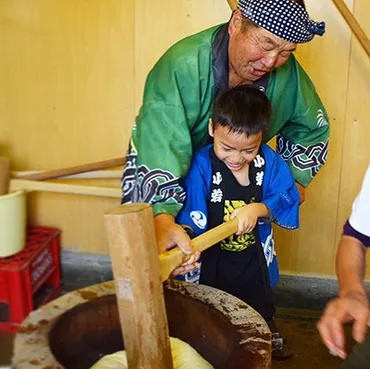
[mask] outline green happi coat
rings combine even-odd
[[[154,214],[165,213],[176,215],[180,209],[185,198],[180,179],[186,175],[191,163],[193,152],[204,146],[208,138],[208,123],[211,113],[215,95],[228,86],[228,63],[227,52],[228,42],[227,25],[220,25],[183,39],[169,49],[159,60],[149,74],[146,82],[143,102],[132,131],[132,137],[127,155],[127,162],[123,175],[122,185],[123,191],[122,203],[137,202],[147,202],[153,205]],[[308,185],[326,160],[329,134],[328,117],[313,84],[293,55],[285,64],[269,74],[260,87],[264,90],[272,105],[272,120],[268,131],[264,138],[265,143],[277,135],[277,151],[289,165],[296,181],[304,186]]]

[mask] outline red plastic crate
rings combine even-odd
[[[35,226],[27,229],[26,247],[19,253],[10,257],[4,258],[0,258],[0,330],[15,331],[32,310],[49,301],[56,297],[60,291],[61,282],[60,259],[59,240],[60,230],[55,228]]]

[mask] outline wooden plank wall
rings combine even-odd
[[[168,47],[181,38],[211,26],[228,20],[230,13],[226,0],[181,0],[170,2],[162,0],[10,0],[1,0],[0,6],[0,155],[10,155],[14,170],[49,169],[122,156],[126,148],[132,123],[141,103],[143,86],[148,71]],[[328,30],[324,38],[317,38],[310,44],[299,46],[297,56],[314,82],[328,110],[332,124],[332,133],[328,163],[308,189],[307,200],[301,209],[301,230],[293,232],[275,231],[280,268],[289,274],[333,275],[335,250],[342,225],[349,211],[354,196],[359,188],[364,171],[369,162],[370,147],[367,143],[370,132],[367,111],[370,81],[370,62],[330,0],[308,0],[307,6],[314,20],[326,20]],[[63,248],[84,252],[107,253],[102,214],[106,209],[118,204],[116,200],[52,194],[34,194],[29,197],[29,218],[31,223],[57,226],[63,229]],[[370,6],[366,0],[347,0],[365,31],[370,35]],[[118,186],[118,181],[101,181],[88,181],[89,184]]]
[[[341,176],[341,185],[338,203],[338,229],[345,219],[350,209],[351,202],[354,195],[360,188],[363,175],[370,162],[370,129],[368,108],[370,103],[370,60],[358,42],[352,36],[351,49],[351,55],[349,67],[349,76],[347,98],[347,106],[345,118],[346,125],[343,134],[343,142]],[[355,0],[354,5],[354,14],[360,23],[366,33],[370,38],[370,3],[365,0]],[[368,254],[368,261],[367,276],[370,277],[370,255]]]
[[[276,245],[280,268],[288,274],[295,272],[301,273],[334,274],[334,262],[336,241],[339,230],[337,217],[338,205],[341,183],[341,171],[337,169],[342,166],[343,136],[346,123],[346,101],[348,90],[348,86],[351,40],[351,33],[332,1],[318,1],[306,1],[307,8],[312,18],[318,21],[325,19],[327,30],[323,38],[316,37],[312,43],[298,46],[296,55],[308,74],[314,82],[318,92],[325,105],[330,117],[332,127],[328,162],[307,189],[306,202],[301,206],[300,227],[299,231],[287,232],[276,228]],[[347,4],[352,8],[352,3]]]
[[[0,154],[10,156],[14,170],[38,170],[58,168],[123,156],[134,117],[134,61],[133,54],[134,32],[134,1],[97,0],[1,0],[0,8]],[[93,198],[81,196],[40,193],[29,195],[29,221],[34,224],[57,226],[63,230],[62,242],[65,247],[88,252],[107,252],[102,215],[106,209],[117,205],[117,200]],[[119,181],[99,181],[91,184],[119,186]]]

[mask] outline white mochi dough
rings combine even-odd
[[[187,343],[179,339],[171,337],[170,342],[174,369],[214,369],[214,367],[205,360],[203,358],[198,352]],[[113,354],[107,355],[102,358],[90,368],[92,369],[128,369],[128,365],[126,356],[126,352],[124,351],[119,351]]]

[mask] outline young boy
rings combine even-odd
[[[273,317],[275,311],[271,295],[271,287],[278,282],[278,269],[275,254],[271,221],[286,229],[294,229],[298,228],[299,208],[299,195],[292,175],[286,163],[270,148],[262,143],[263,135],[267,130],[271,114],[270,103],[265,94],[252,86],[240,86],[225,92],[216,99],[209,127],[209,134],[214,138],[214,144],[204,147],[194,155],[191,168],[184,182],[187,197],[183,208],[177,218],[177,223],[189,227],[196,236],[236,216],[239,221],[238,232],[202,253],[201,260],[200,283],[223,290],[241,299],[250,305],[263,316],[273,330]],[[284,356],[281,345],[279,353]]]

